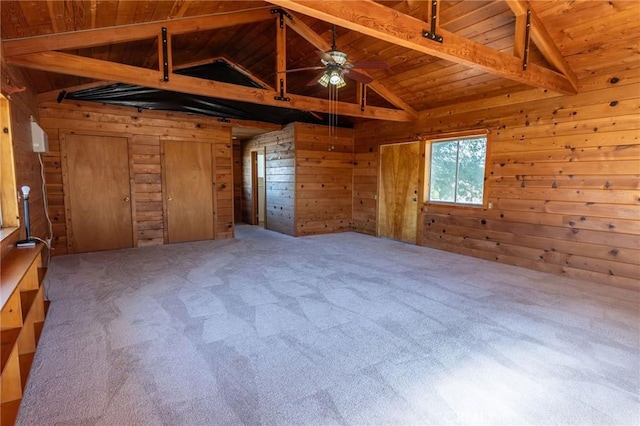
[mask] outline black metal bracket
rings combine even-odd
[[[68,93],[64,90],[63,90],[58,94],[57,99],[57,103],[61,103],[65,98],[67,94]]]
[[[274,99],[277,100],[283,101],[290,102],[290,98],[289,97],[285,97],[284,83],[284,79],[280,79],[279,82],[279,90],[280,94],[279,96],[275,96]]]
[[[526,71],[528,64],[528,58],[530,42],[531,17],[531,10],[527,9],[526,25],[525,36],[523,59],[522,69]]]
[[[162,45],[163,59],[162,57],[163,65],[163,70],[164,78],[163,76],[164,81],[169,81],[169,72],[168,53],[168,49],[167,28],[162,26]]]
[[[280,8],[275,8],[270,10],[270,14],[274,14],[278,13],[280,15],[279,20],[279,24],[280,28],[284,28],[284,16],[285,16],[291,20],[293,20],[293,18],[289,13],[284,10]]]
[[[361,96],[360,103],[360,107],[361,111],[364,111],[366,106],[366,93],[367,87],[364,83],[360,83],[362,84]]]
[[[431,26],[430,31],[423,30],[422,36],[431,40],[442,43],[444,38],[436,33],[437,25],[437,0],[432,0],[431,15],[431,20],[430,18]]]

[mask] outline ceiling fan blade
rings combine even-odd
[[[319,74],[313,79],[308,83],[307,82],[307,86],[313,86],[317,84],[318,84],[318,80],[324,75],[326,71],[323,72]]]
[[[390,68],[390,66],[387,62],[383,61],[357,61],[359,62],[354,62],[350,64],[350,68],[363,69],[363,68],[374,69],[386,69]]]
[[[352,70],[346,70],[345,69],[344,76],[349,78],[353,80],[361,82],[365,84],[368,84],[374,81],[373,78]]]
[[[301,71],[314,70],[318,70],[326,68],[323,66],[315,66],[313,67],[308,67],[298,68],[294,69],[286,70],[286,73],[296,72]]]
[[[332,57],[327,52],[319,51],[321,50],[316,50],[316,52],[320,58],[331,64],[335,64],[335,63]]]

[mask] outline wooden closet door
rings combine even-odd
[[[163,146],[165,190],[166,198],[166,213],[167,235],[169,243],[210,239],[214,239],[214,214],[212,145],[208,143],[164,140]]]
[[[419,142],[380,146],[380,166],[379,229],[379,236],[416,244],[417,232],[418,204],[419,176],[421,154]]]
[[[133,247],[131,200],[129,175],[128,138],[67,134],[64,138],[64,151],[66,155],[66,168],[67,174],[66,191],[67,205],[69,209],[70,241],[72,252],[76,253]]]

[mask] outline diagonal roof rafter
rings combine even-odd
[[[530,11],[530,36],[536,46],[548,62],[554,66],[558,70],[569,80],[574,87],[578,85],[577,77],[568,64],[554,41],[546,29],[543,23],[531,6],[528,0],[506,0],[507,4],[516,16],[516,18],[521,20]],[[516,31],[516,39],[514,42],[516,46],[520,46],[523,40],[521,38],[523,35]]]
[[[288,15],[293,18],[287,20],[287,25],[299,35],[317,49],[324,51],[331,50],[331,45],[312,29],[302,21],[291,14]],[[390,103],[395,106],[402,109],[411,115],[417,118],[417,111],[405,102],[398,96],[377,81],[375,80],[367,85],[367,86],[373,90]],[[371,75],[363,70],[357,70],[362,74],[369,76]]]
[[[167,33],[169,43],[172,35],[215,29],[275,19],[278,15],[272,6],[260,8],[139,24],[110,27],[9,40],[3,43],[7,62],[17,66],[102,80],[116,80],[120,82],[188,93],[207,94],[212,97],[298,109],[313,112],[329,112],[327,100],[286,93],[286,84],[275,88],[257,79],[264,88],[259,95],[243,86],[205,80],[198,82],[196,77],[179,76],[174,74],[170,46],[168,53],[168,73],[156,80],[156,73],[162,74],[162,61],[158,61],[160,70],[156,71],[146,68],[82,57],[58,51],[80,49],[154,38],[158,39],[158,57],[163,58],[161,32]],[[364,118],[410,121],[417,118],[417,112],[381,84],[375,82],[370,86],[399,110],[342,102],[337,105],[339,114]],[[276,43],[277,66],[276,75],[283,75],[285,43],[284,27]],[[312,45],[329,51],[327,42],[314,32]],[[219,88],[224,88],[213,93],[209,88],[212,82]],[[51,58],[65,58],[63,63],[54,64]],[[246,75],[252,75],[249,71],[235,64]],[[100,62],[109,71],[105,74],[99,67]],[[129,75],[128,73],[137,73],[145,78]],[[312,32],[309,27],[304,26],[304,32]],[[280,20],[289,24],[290,20],[283,20],[281,12]],[[291,27],[300,31],[301,25]],[[85,64],[85,70],[78,64]],[[196,86],[201,88],[194,92]],[[178,78],[179,83],[173,83]]]
[[[443,36],[443,42],[439,43],[422,37],[426,22],[370,0],[364,0],[356,2],[333,0],[266,0],[272,4],[328,22],[334,23],[348,29],[436,57],[482,70],[488,73],[535,87],[543,88],[564,94],[577,94],[577,84],[562,74],[535,64],[529,64],[526,71],[522,69],[522,62],[518,57],[497,51],[438,27],[439,35]]]
[[[240,101],[265,105],[328,113],[337,108],[338,114],[363,118],[397,121],[413,121],[413,117],[405,111],[379,107],[367,106],[362,111],[360,105],[343,102],[330,103],[327,99],[324,99],[288,94],[289,102],[278,101],[279,93],[266,89],[254,88],[177,74],[172,74],[169,80],[165,82],[162,71],[144,68],[53,51],[48,51],[15,56],[6,58],[7,63],[20,67],[103,80],[110,80],[164,90],[200,95],[216,98]]]

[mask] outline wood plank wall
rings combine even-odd
[[[20,192],[20,188],[25,185],[30,187],[30,202],[29,202],[31,234],[43,239],[48,238],[48,227],[45,214],[40,166],[38,156],[32,149],[32,144],[30,122],[30,117],[34,116],[37,121],[38,113],[35,95],[20,70],[6,65],[3,57],[0,69],[0,75],[2,75],[2,93],[6,95],[10,103],[11,121],[11,137],[13,148],[16,185],[16,196]],[[18,204],[21,228],[19,233],[14,233],[12,237],[2,243],[2,254],[7,253],[16,241],[25,237],[24,224],[24,211],[21,195]],[[25,91],[9,94],[8,91],[24,87]]]
[[[266,202],[266,228],[278,232],[293,236],[295,232],[294,214],[295,162],[294,139],[294,125],[290,124],[281,130],[257,136],[243,143],[242,149],[243,167],[243,188],[242,201],[243,211],[242,218],[244,222],[252,223],[251,158],[251,152],[265,149],[265,163],[266,171],[265,180]]]
[[[354,230],[372,235],[376,234],[376,209],[378,150],[379,144],[414,140],[443,132],[491,128],[489,142],[491,153],[488,161],[489,177],[486,187],[489,202],[493,203],[492,210],[424,205],[422,245],[581,279],[640,289],[640,121],[638,117],[640,105],[640,65],[637,61],[600,75],[594,75],[581,81],[579,95],[561,96],[537,90],[422,112],[417,123],[367,123],[356,127],[354,182]]]
[[[295,123],[295,134],[296,174],[295,199],[296,236],[351,231],[353,163],[353,129],[334,128],[335,135],[330,135],[329,128],[325,126]]]
[[[222,125],[210,118],[193,116],[185,114],[154,111],[144,111],[140,113],[131,108],[104,105],[96,103],[65,101],[59,104],[51,101],[40,105],[41,124],[49,136],[49,153],[44,157],[50,216],[54,224],[53,255],[68,254],[67,234],[61,164],[60,135],[70,132],[128,137],[129,141],[131,176],[133,183],[132,199],[135,213],[134,220],[135,233],[134,246],[164,244],[164,216],[162,194],[162,171],[160,149],[162,137],[170,137],[191,140],[214,140],[216,195],[216,238],[233,238],[233,183],[232,150],[230,128]]]

